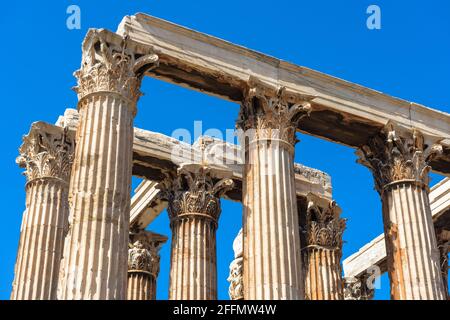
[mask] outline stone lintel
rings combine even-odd
[[[142,13],[124,17],[116,32],[121,35],[126,35],[135,42],[150,47],[160,58],[160,66],[149,71],[146,75],[197,90],[232,101],[240,103],[251,79],[256,79],[270,87],[283,88],[294,97],[315,97],[311,100],[312,111],[307,120],[300,121],[299,130],[312,135],[353,147],[358,147],[364,144],[375,134],[390,121],[420,130],[427,137],[436,137],[450,141],[450,115],[413,102],[406,101],[305,67],[299,66],[193,30]],[[442,155],[431,162],[433,170],[443,173],[450,173],[450,142]]]
[[[159,198],[160,190],[156,187],[160,184],[153,181],[145,180],[135,189],[131,202],[130,221],[130,226],[136,228],[141,229],[145,229],[153,220],[157,218],[162,211],[167,207],[167,202]]]

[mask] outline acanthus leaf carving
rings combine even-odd
[[[35,179],[48,177],[57,178],[67,183],[69,182],[73,160],[75,143],[73,138],[65,128],[55,132],[46,131],[45,128],[40,128],[40,123],[35,123],[32,127],[28,135],[23,137],[23,143],[19,150],[20,154],[17,158],[16,161],[19,166],[26,169],[24,174],[27,178],[27,182]]]
[[[221,179],[216,183],[213,176],[209,170],[210,168],[199,165],[197,172],[194,172],[180,168],[176,175],[172,174],[168,174],[166,181],[161,184],[163,198],[168,201],[168,213],[171,221],[182,216],[202,215],[211,219],[217,224],[221,211],[220,197],[226,192],[232,188],[234,184],[232,179],[226,178]]]
[[[126,98],[135,104],[141,95],[140,88],[141,81],[145,71],[158,66],[159,57],[155,54],[150,52],[144,55],[138,55],[131,50],[127,49],[128,38],[125,38],[120,45],[109,44],[99,30],[90,30],[83,44],[83,54],[81,68],[73,74],[78,80],[78,85],[74,89],[78,95],[79,100],[92,93],[104,91],[109,92],[114,92]]]
[[[244,298],[243,270],[243,229],[241,228],[238,234],[233,242],[234,259],[229,266],[230,270],[229,276],[226,280],[230,283],[229,290],[229,295],[231,300],[243,300]]]
[[[303,118],[309,116],[312,109],[309,101],[314,97],[305,95],[300,99],[294,99],[286,92],[286,87],[280,87],[276,89],[269,88],[253,78],[249,82],[249,87],[245,93],[236,126],[246,132],[249,130],[254,130],[255,139],[277,139],[285,141],[294,146],[297,141],[295,135],[299,121]],[[294,100],[301,100],[299,102]]]
[[[374,289],[368,288],[365,278],[348,277],[343,279],[344,285],[344,300],[369,300],[373,299],[374,295]]]
[[[318,205],[315,200],[309,200],[307,209],[306,230],[307,247],[319,247],[331,250],[342,250],[343,241],[342,240],[343,233],[346,227],[346,219],[340,218],[340,214],[339,209],[335,201],[331,201],[327,206]]]
[[[128,272],[141,272],[150,274],[156,278],[158,276],[160,267],[160,260],[159,251],[162,245],[167,239],[164,237],[145,231],[130,234],[130,238],[128,254]]]
[[[241,256],[233,260],[230,266],[230,274],[227,280],[230,284],[229,289],[229,295],[231,300],[244,300],[244,295],[243,272],[243,257]]]
[[[359,158],[357,162],[369,168],[372,172],[374,177],[376,190],[381,194],[384,188],[391,183],[404,180],[413,180],[421,183],[426,186],[430,183],[428,174],[430,170],[429,162],[436,156],[442,152],[442,147],[439,143],[429,146],[425,144],[424,137],[420,131],[415,129],[411,131],[404,130],[390,121],[379,134],[371,138],[367,144],[360,147],[356,154]]]

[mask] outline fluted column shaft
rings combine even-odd
[[[140,77],[134,73],[136,62],[133,54],[127,51],[124,44],[117,46],[106,42],[101,32],[91,29],[84,42],[82,67],[76,74],[78,81],[77,91],[79,100],[78,107],[80,118],[77,131],[77,145],[70,187],[70,209],[69,232],[66,239],[62,272],[63,276],[59,289],[59,299],[126,299],[127,291],[127,255],[132,167],[133,121],[136,111],[136,103],[139,97]]]
[[[286,299],[293,300],[302,298],[301,283],[300,241],[297,229],[298,221],[294,174],[294,163],[292,146],[287,146],[282,143],[278,146],[271,144],[269,140],[252,141],[247,151],[249,163],[245,165],[245,176],[243,188],[243,204],[244,208],[243,225],[244,247],[244,292],[246,300],[261,299]]]
[[[73,153],[73,141],[62,129],[53,127],[53,132],[46,131],[45,126],[51,127],[37,122],[32,127],[29,135],[24,138],[24,143],[20,149],[21,155],[17,160],[20,166],[28,169],[25,173],[28,179],[26,186],[26,209],[23,216],[19,246],[16,263],[15,274],[11,299],[16,300],[52,300],[56,299],[59,268],[62,255],[64,235],[67,230],[68,212],[68,181]]]
[[[77,136],[77,144],[71,184],[71,214],[70,227],[66,242],[63,271],[65,275],[61,293],[61,299],[125,299],[127,278],[127,249],[128,239],[132,160],[133,116],[126,101],[116,94],[101,93],[86,97],[79,103],[80,120]]]
[[[16,300],[52,300],[56,299],[57,282],[64,241],[64,235],[67,230],[68,212],[68,183],[56,179],[45,178],[31,181],[27,185],[27,208],[24,214],[21,230],[21,236],[17,260],[16,274],[11,299]]]
[[[129,271],[128,274],[128,281],[127,300],[156,300],[156,278],[149,274],[141,272]]]
[[[361,158],[360,162],[372,169],[375,179],[377,189],[381,195],[387,254],[388,269],[391,286],[391,298],[397,300],[436,300],[445,299],[445,291],[442,277],[439,266],[439,255],[428,195],[428,162],[438,148],[427,146],[421,133],[417,131],[411,133],[405,132],[390,123],[381,135],[372,139],[368,146],[364,146],[360,152]]]
[[[293,105],[286,100],[282,89],[273,91],[255,83],[247,93],[242,105],[238,127],[243,130],[244,138],[240,139],[245,148],[245,163],[243,179],[243,234],[244,300],[263,299],[283,299],[294,300],[303,298],[303,284],[300,254],[300,241],[298,229],[298,219],[294,167],[294,153],[296,122],[301,117],[309,112],[309,105]]]
[[[187,215],[171,223],[172,235],[171,268],[170,277],[169,300],[217,300],[217,294],[216,234],[216,222],[200,215],[186,213]]]
[[[158,276],[160,268],[160,259],[159,252],[161,245],[167,241],[167,237],[148,231],[141,230],[137,232],[130,233],[130,242],[128,252],[128,281],[127,300],[156,300],[156,280]]]
[[[343,300],[343,289],[340,263],[341,253],[337,250],[331,250],[320,248],[308,248],[307,261],[305,261],[305,266],[306,270],[305,277],[305,298],[309,300]]]
[[[383,218],[385,227],[388,268],[391,281],[391,294],[394,299],[423,300],[443,299],[443,282],[439,266],[440,259],[432,218],[427,189],[422,184],[415,181],[398,181],[386,187],[382,195],[383,211]]]
[[[171,260],[169,295],[169,300],[217,300],[217,271],[216,248],[216,231],[221,210],[220,198],[221,194],[233,186],[232,180],[224,178],[217,183],[206,167],[195,165],[189,169],[183,167],[178,171],[177,176],[168,181],[165,193],[169,203],[168,210],[172,235]]]

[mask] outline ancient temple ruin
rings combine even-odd
[[[280,299],[299,300],[370,300],[374,294],[367,281],[367,269],[375,265],[389,274],[392,300],[420,299],[441,300],[448,298],[448,251],[450,239],[450,177],[429,189],[429,170],[450,176],[450,115],[415,103],[406,101],[244,48],[145,14],[124,17],[116,32],[103,29],[90,29],[82,45],[81,68],[76,72],[78,103],[77,110],[67,109],[55,124],[34,122],[20,147],[17,163],[26,170],[26,208],[24,212],[11,299],[112,299],[151,300],[156,298],[156,282],[160,269],[159,251],[169,237],[148,230],[155,218],[167,208],[171,230],[171,252],[169,300],[217,300],[216,230],[219,224],[222,198],[241,202],[243,207],[242,229],[234,243],[235,260],[230,261],[229,293],[232,300]],[[380,196],[385,232],[342,263],[342,248],[346,222],[332,194],[331,178],[326,173],[293,162],[297,131],[354,148],[361,164],[373,173],[374,185]],[[239,146],[205,136],[191,145],[161,134],[134,127],[133,121],[137,113],[141,82],[145,75],[229,100],[242,106],[235,125],[242,138]],[[131,189],[132,175],[145,179],[133,193]],[[275,247],[278,254],[269,254]]]

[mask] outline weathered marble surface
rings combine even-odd
[[[153,232],[140,229],[135,229],[130,232],[128,254],[128,277],[127,300],[156,300],[156,282],[160,269],[160,257],[159,252],[163,244],[167,241],[167,237]]]
[[[309,194],[307,198],[308,204],[306,215],[306,224],[301,232],[305,234],[305,243],[303,243],[302,254],[305,283],[305,299],[312,300],[343,300],[343,287],[341,261],[343,242],[343,236],[346,225],[346,220],[340,217],[342,211],[335,201],[327,201],[313,194]]]
[[[76,134],[76,147],[70,183],[69,208],[70,208],[69,229],[65,242],[58,298],[65,300],[81,299],[104,300],[124,300],[127,295],[127,266],[131,184],[133,161],[132,155],[134,132],[133,122],[137,111],[137,103],[141,94],[140,87],[143,74],[148,68],[157,66],[159,57],[150,50],[144,49],[140,51],[125,39],[119,43],[113,43],[108,35],[97,30],[89,29],[82,45],[82,59],[80,67],[74,74],[77,79],[77,86],[73,88],[78,97],[79,119]]]
[[[244,300],[244,293],[243,270],[243,240],[242,227],[238,233],[238,234],[233,242],[234,259],[229,266],[230,270],[229,276],[227,280],[230,284],[229,289],[229,295],[231,300]]]
[[[386,259],[386,251],[384,234],[381,234],[362,247],[355,253],[347,258],[343,262],[343,268],[345,277],[359,277],[363,275],[370,266],[379,266],[382,272],[387,272]],[[450,178],[446,178],[439,183],[432,187],[429,195],[430,203],[432,210],[433,220],[435,225],[446,225],[450,227],[449,223],[450,219]]]
[[[26,193],[26,208],[23,214],[19,247],[16,261],[15,274],[11,299],[16,300],[56,300],[60,264],[63,252],[64,240],[68,228],[69,208],[68,194],[70,176],[75,145],[74,135],[61,128],[50,125],[43,122],[34,122],[31,127],[28,135],[23,137],[23,143],[19,150],[20,154],[16,160],[19,166],[25,169],[24,174],[28,180],[25,187]]]
[[[235,186],[225,197],[236,201],[241,201],[243,164],[240,146],[227,143],[221,140],[205,136],[200,137],[193,145],[181,142],[169,136],[138,128],[134,128],[133,161],[133,174],[146,179],[136,190],[131,202],[131,225],[138,225],[141,229],[150,224],[167,205],[164,201],[158,198],[158,183],[165,178],[164,173],[180,166],[184,163],[190,163],[194,160],[202,159],[203,162],[222,170],[231,171]],[[295,163],[294,167],[295,177],[295,186],[297,197],[306,198],[307,193],[313,193],[330,200],[332,196],[331,179],[329,175],[319,170]],[[66,109],[64,115],[60,116],[56,125],[67,127],[71,130],[75,130],[79,117],[77,111],[73,109]]]
[[[163,196],[168,202],[168,213],[172,232],[169,300],[217,300],[217,264],[216,241],[216,231],[219,226],[219,219],[221,211],[221,195],[233,186],[233,182],[229,177],[221,176],[212,168],[197,164],[188,164],[180,167],[169,180],[163,182],[162,190]]]
[[[434,160],[431,165],[435,171],[450,173],[450,115],[413,102],[406,101],[329,75],[284,61],[185,27],[144,14],[138,14],[124,17],[117,30],[117,34],[129,36],[137,45],[148,46],[157,51],[160,59],[160,67],[149,71],[147,75],[224,98],[238,103],[242,101],[249,79],[255,78],[274,88],[284,87],[287,93],[298,96],[301,101],[303,95],[312,97],[312,111],[309,119],[300,122],[298,128],[304,132],[353,147],[359,147],[375,134],[389,121],[394,121],[411,129],[415,128],[421,130],[427,138],[436,137],[443,140],[445,152]],[[109,31],[111,39],[117,35]],[[121,41],[118,36],[115,41]]]

